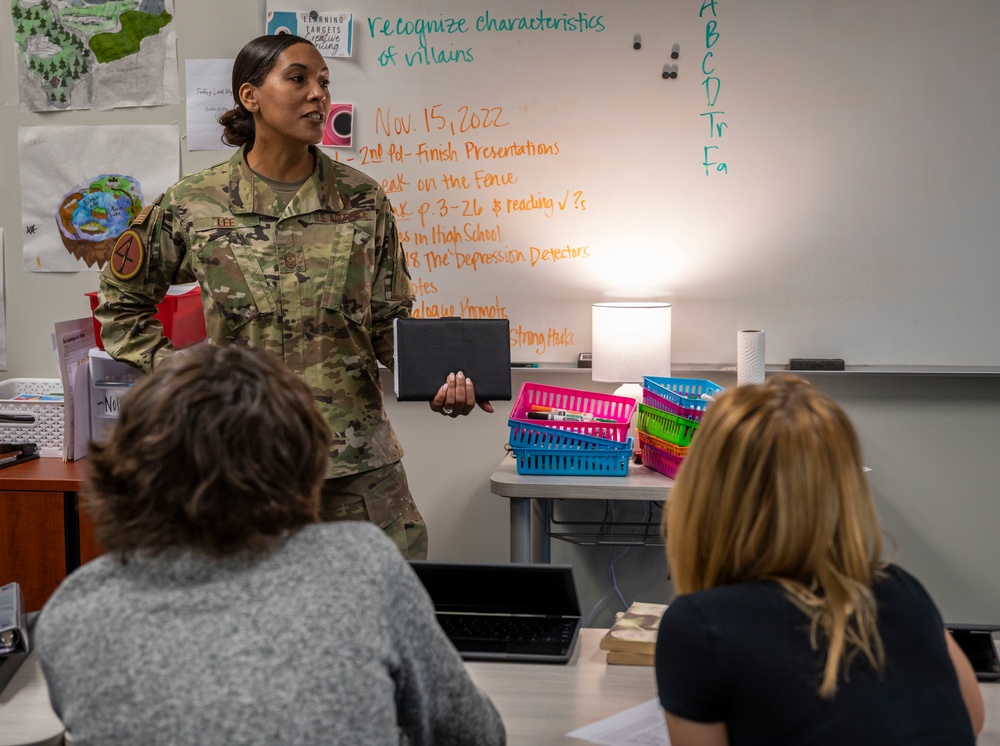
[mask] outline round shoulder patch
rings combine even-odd
[[[109,264],[113,275],[120,280],[129,280],[136,276],[143,267],[145,256],[145,251],[141,237],[136,231],[129,229],[120,234],[114,247]]]

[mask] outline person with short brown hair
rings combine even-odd
[[[392,540],[367,521],[319,522],[319,494],[326,466],[329,431],[307,386],[273,355],[237,346],[202,345],[178,352],[135,385],[124,398],[119,422],[106,444],[91,443],[87,461],[86,506],[106,553],[68,576],[46,604],[37,623],[35,641],[54,709],[79,746],[129,744],[189,746],[339,743],[504,744],[504,727],[491,701],[472,684],[461,659],[436,622],[431,601]]]
[[[238,552],[262,553],[285,534],[317,521],[317,486],[326,468],[329,429],[317,411],[310,390],[290,374],[278,358],[261,354],[250,355],[245,349],[204,346],[187,351],[176,362],[171,358],[152,383],[143,377],[128,395],[129,406],[123,408],[112,439],[106,444],[91,442],[86,463],[88,474],[88,510],[94,522],[96,539],[102,548],[125,559],[137,552],[152,555],[171,549],[187,548],[217,559]]]
[[[983,703],[971,665],[947,631],[936,606],[917,580],[897,566],[883,561],[879,521],[864,472],[859,440],[847,415],[830,397],[793,375],[776,375],[763,385],[738,387],[722,393],[709,407],[681,467],[664,516],[663,528],[676,596],[661,620],[654,659],[659,692],[673,746],[876,744],[880,746],[972,744],[983,723]]]

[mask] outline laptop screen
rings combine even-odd
[[[457,612],[474,611],[489,613],[527,614],[553,616],[580,616],[580,607],[573,579],[571,565],[561,565],[506,563],[502,564],[412,561],[410,562],[439,612]]]

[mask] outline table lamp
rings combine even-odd
[[[617,382],[621,384],[614,394],[633,398],[641,404],[643,376],[670,376],[671,360],[671,304],[655,302],[616,302],[592,304],[592,381]],[[634,420],[629,434],[634,438],[633,448],[638,451],[638,442],[635,436]]]

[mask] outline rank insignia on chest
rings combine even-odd
[[[137,227],[141,227],[146,221],[148,217],[154,206],[153,204],[149,204],[144,207],[134,220],[132,225]]]
[[[110,268],[113,275],[120,280],[129,280],[135,277],[143,267],[145,256],[145,250],[141,236],[136,231],[129,229],[120,235],[114,247],[110,261]]]

